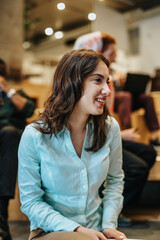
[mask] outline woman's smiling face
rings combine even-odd
[[[84,113],[86,115],[101,115],[103,112],[104,107],[107,97],[110,93],[110,90],[108,86],[109,76],[109,70],[105,63],[101,60],[100,60],[97,66],[93,72],[84,80],[83,88],[84,90],[82,96],[75,106],[76,107],[78,108],[80,113]]]

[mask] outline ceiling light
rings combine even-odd
[[[92,21],[94,21],[96,18],[96,14],[94,13],[89,13],[88,15],[88,19]]]
[[[65,8],[65,4],[63,3],[59,3],[58,2],[57,7],[59,10],[64,10]]]
[[[58,39],[64,38],[63,37],[63,32],[59,31],[58,30],[55,34],[55,38]]]
[[[49,27],[45,29],[45,34],[49,36],[53,34],[53,29]]]
[[[25,49],[29,49],[31,45],[32,44],[28,41],[25,41],[23,44],[23,48]]]

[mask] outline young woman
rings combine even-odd
[[[124,234],[116,230],[118,214],[121,210],[123,199],[122,195],[123,187],[122,154],[120,132],[117,122],[110,116],[105,103],[107,96],[110,92],[108,85],[109,78],[108,61],[102,55],[90,50],[74,50],[64,55],[58,65],[54,77],[52,90],[51,94],[45,103],[44,111],[40,116],[38,121],[26,127],[21,140],[19,150],[19,181],[20,197],[22,205],[21,209],[28,217],[31,223],[31,233],[29,239],[54,240],[64,239],[69,240],[106,240],[109,238],[121,239],[126,238]],[[103,192],[104,197],[101,199],[98,192],[99,188],[105,180],[105,188]]]

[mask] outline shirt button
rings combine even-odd
[[[83,211],[83,208],[81,208],[80,211]]]
[[[84,173],[84,169],[80,171],[82,172],[80,173]]]
[[[81,186],[84,188],[82,189],[86,188],[86,185]]]
[[[80,216],[81,219],[85,217],[84,216]]]
[[[83,200],[85,197],[85,195],[82,195]]]

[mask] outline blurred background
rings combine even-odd
[[[112,35],[117,39],[118,47],[118,51],[117,62],[114,66],[124,72],[133,71],[154,75],[156,70],[160,68],[160,46],[159,42],[160,34],[160,1],[158,0],[75,0],[66,0],[62,1],[58,0],[0,0],[0,15],[1,21],[0,28],[1,32],[0,39],[0,56],[7,62],[9,74],[11,79],[18,80],[26,78],[35,83],[42,83],[49,84],[52,79],[54,68],[61,57],[67,50],[71,49],[76,38],[82,34],[94,31],[100,31],[108,33]]]

